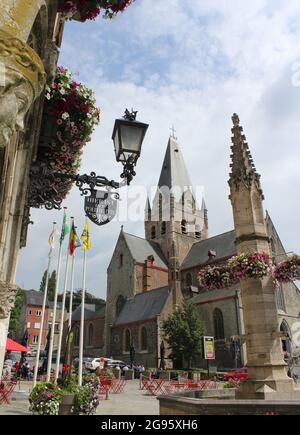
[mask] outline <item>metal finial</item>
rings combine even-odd
[[[130,121],[135,121],[136,119],[136,118],[138,111],[133,111],[135,110],[131,109],[131,113],[127,108],[125,111],[125,113],[123,118]]]

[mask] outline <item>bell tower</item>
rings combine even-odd
[[[155,242],[159,244],[165,256],[169,263],[170,273],[170,287],[174,289],[174,297],[175,305],[180,298],[176,295],[181,294],[180,285],[180,267],[183,261],[193,244],[208,237],[208,214],[204,200],[201,200],[201,210],[198,206],[195,195],[180,147],[177,140],[173,134],[169,139],[157,188],[152,207],[149,200],[147,200],[145,211],[145,236],[147,240]]]

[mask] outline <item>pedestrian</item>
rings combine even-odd
[[[15,370],[16,378],[19,378],[20,376],[20,368],[21,370],[20,362],[18,361],[16,361],[15,366]]]

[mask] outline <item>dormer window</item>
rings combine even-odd
[[[161,230],[161,234],[164,235],[166,234],[166,222],[164,222],[166,221],[162,222]]]
[[[195,225],[195,238],[200,240],[201,238],[201,230],[200,225]]]
[[[151,239],[155,239],[156,237],[156,230],[155,226],[152,226],[151,231]]]
[[[187,234],[187,222],[186,220],[182,220],[181,225],[181,230],[182,234]]]

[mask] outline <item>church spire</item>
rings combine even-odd
[[[167,187],[170,189],[174,188],[181,189],[182,193],[192,186],[188,172],[185,163],[181,150],[177,140],[174,135],[171,135],[168,144],[159,180],[158,187],[160,188]]]
[[[231,156],[232,162],[230,166],[231,170],[229,184],[232,188],[234,187],[238,190],[241,185],[246,186],[249,190],[251,187],[253,182],[255,182],[263,200],[263,193],[261,188],[260,181],[261,176],[257,173],[246,138],[246,137],[243,133],[243,128],[240,124],[240,120],[237,114],[234,114],[232,117],[233,124],[232,133],[233,133],[232,140],[232,144],[231,148],[232,152]]]

